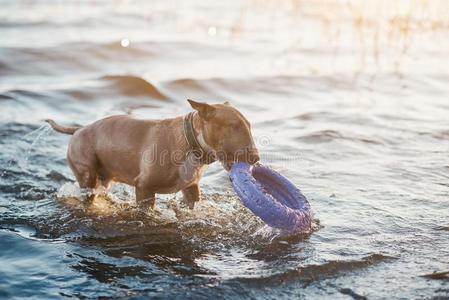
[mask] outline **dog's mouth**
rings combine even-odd
[[[223,167],[226,171],[230,171],[233,164],[234,164],[235,160],[233,155],[230,155],[222,151],[223,152],[217,152],[216,158],[219,160]]]
[[[231,169],[233,164],[240,161],[247,162],[247,163],[252,165],[258,162],[259,161],[258,157],[257,160],[255,160],[249,161],[245,159],[241,159],[227,160],[229,159],[220,160],[221,163],[224,169],[229,172]]]
[[[223,155],[223,153],[217,153],[217,158],[221,163],[223,167],[226,171],[230,171],[234,163],[239,161],[246,162],[251,165],[257,163],[260,159],[260,158],[256,149],[255,151],[251,152],[245,152],[244,155],[227,154]]]

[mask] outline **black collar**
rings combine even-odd
[[[184,134],[186,138],[188,144],[190,148],[188,153],[192,152],[197,159],[204,164],[210,164],[216,160],[212,153],[207,153],[207,151],[202,148],[196,137],[193,124],[193,119],[196,112],[191,112],[185,116],[183,124],[184,126]]]

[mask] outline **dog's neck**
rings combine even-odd
[[[205,164],[209,164],[216,161],[216,153],[212,147],[205,141],[204,132],[204,125],[203,120],[199,117],[197,112],[191,112],[185,116],[183,121],[184,133],[189,149],[188,153],[193,157],[200,163]]]
[[[213,153],[215,156],[215,152],[214,150],[205,140],[203,132],[202,123],[198,114],[199,113],[194,113],[192,120],[193,128],[195,136],[198,142],[202,148],[206,153]]]

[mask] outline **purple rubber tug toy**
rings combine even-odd
[[[298,188],[293,185],[289,180],[274,170],[260,164],[252,165],[242,162],[233,163],[230,173],[230,178],[235,191],[245,206],[262,219],[267,224],[272,227],[291,232],[298,232],[309,231],[311,228],[312,215],[310,205],[305,197]]]

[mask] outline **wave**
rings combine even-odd
[[[441,140],[449,140],[449,130],[436,130],[431,132],[429,131],[424,131],[418,132],[419,135],[426,136],[430,136],[436,139]]]
[[[449,231],[449,225],[444,226],[443,224],[442,226],[438,226],[436,229],[436,230],[441,231]]]
[[[10,64],[9,66],[6,62],[5,62],[1,60],[0,61],[0,74],[5,73],[11,70]]]
[[[384,261],[394,259],[394,257],[378,254],[372,254],[357,260],[339,261],[341,260],[332,261],[319,265],[311,265],[288,270],[284,272],[264,277],[253,278],[241,277],[234,279],[240,282],[259,285],[268,286],[282,284],[289,282],[293,282],[302,281],[306,283],[317,280],[333,277],[343,272],[349,272],[371,266]]]
[[[40,20],[38,21],[9,21],[3,20],[1,21],[0,22],[0,28],[11,28],[30,27],[34,27],[32,28],[43,26],[53,26],[57,25],[57,24],[47,21]]]
[[[203,81],[190,78],[181,78],[183,79],[179,79],[168,82],[170,85],[179,87],[183,87],[195,90],[202,90],[206,89],[206,87]]]
[[[19,98],[21,97],[30,98],[37,99],[35,98],[41,99],[46,97],[44,94],[33,91],[20,89],[12,89],[14,90],[10,90],[5,94],[3,94],[7,97],[15,98],[13,97],[15,96]]]
[[[300,140],[307,143],[318,143],[329,142],[336,139],[340,139],[344,136],[339,132],[335,130],[321,130],[319,131],[314,132],[298,137],[299,141]]]
[[[377,145],[387,143],[391,143],[384,139],[374,139],[373,137],[369,137],[359,135],[351,134],[351,136],[345,135],[339,131],[335,130],[325,129],[327,130],[322,130],[316,131],[309,133],[296,137],[296,141],[297,140],[301,142],[313,144],[322,143],[328,143],[337,140],[343,140],[356,142],[360,142],[366,144],[370,144]]]
[[[59,27],[75,27],[79,28],[81,27],[88,28],[102,26],[112,26],[115,24],[109,20],[105,18],[79,17],[75,19],[73,18],[58,18],[32,19],[0,20],[0,29],[15,28],[20,28],[26,30],[40,28],[52,28],[56,26]]]
[[[34,124],[33,124],[14,122],[2,122],[4,121],[0,122],[0,137],[14,137],[18,139],[19,140],[21,140],[37,132],[40,128],[41,127]]]
[[[99,70],[104,71],[105,66],[111,69],[116,68],[117,70],[133,61],[138,61],[138,57],[146,59],[153,56],[153,51],[150,50],[153,43],[148,44],[144,43],[125,48],[120,45],[120,40],[103,44],[85,42],[81,43],[66,43],[55,46],[51,46],[38,48],[22,47],[0,47],[0,57],[7,57],[8,59],[0,59],[0,72],[6,75],[18,75],[22,76],[26,75],[53,76],[60,74],[66,76],[69,69],[71,73],[83,71],[90,71]]]
[[[316,112],[312,112],[302,113],[294,118],[302,121],[319,120],[321,119],[324,120],[328,120],[333,118],[334,116],[332,113],[323,111],[320,111]]]
[[[53,88],[43,91],[39,91],[20,89],[15,89],[6,91],[0,94],[0,100],[30,100],[34,101],[37,100],[52,105],[57,104],[61,104],[61,99],[69,99],[85,101],[106,100],[110,101],[116,99],[123,103],[124,108],[129,108],[125,105],[129,104],[132,108],[147,107],[153,107],[148,103],[142,103],[142,98],[146,98],[161,101],[168,101],[171,99],[162,92],[154,85],[141,77],[132,75],[108,75],[92,80],[86,80],[70,85],[77,88]],[[130,98],[123,102],[123,96]]]
[[[11,95],[4,94],[0,94],[0,100],[14,100],[14,96],[13,98]]]
[[[253,110],[264,111],[267,107],[271,107],[273,100],[286,97],[290,99],[293,97],[300,99],[302,97],[309,97],[305,93],[314,92],[321,92],[333,85],[335,80],[329,76],[315,76],[287,75],[277,74],[272,76],[227,77],[189,78],[181,78],[169,80],[162,82],[165,88],[183,92],[188,91],[193,91],[201,96],[216,99],[228,99],[232,100],[233,95],[238,95],[240,98],[243,93],[247,97],[258,97],[257,101],[251,103],[247,102],[244,104]],[[350,87],[345,85],[346,78],[338,78],[339,89],[349,89]],[[306,91],[303,94],[302,90]]]
[[[169,98],[161,92],[154,85],[142,78],[137,76],[129,75],[108,75],[103,77],[100,79],[111,82],[113,87],[119,90],[122,94],[130,96],[146,96],[157,99],[162,100],[168,100]]]

